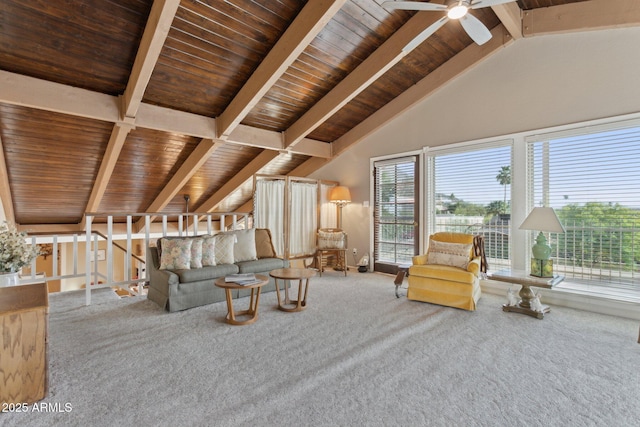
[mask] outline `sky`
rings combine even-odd
[[[583,204],[590,201],[611,202],[634,208],[640,208],[640,128],[629,128],[577,136],[553,140],[549,144],[548,168],[549,174],[550,205],[556,209],[570,203]],[[438,156],[436,160],[436,193],[453,194],[458,198],[468,202],[486,205],[493,201],[503,200],[505,187],[499,184],[496,177],[500,172],[501,167],[510,165],[511,154],[509,146]],[[535,143],[532,152],[535,188],[535,199],[538,205],[543,204],[542,179],[546,169],[544,160],[543,143]],[[507,188],[507,201],[511,190],[510,184]]]

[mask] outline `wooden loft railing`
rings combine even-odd
[[[203,213],[116,213],[87,213],[84,232],[30,233],[28,237],[32,244],[52,244],[52,255],[54,260],[59,259],[59,243],[72,243],[71,250],[64,253],[73,260],[60,268],[57,262],[53,261],[53,273],[45,277],[37,272],[35,259],[31,264],[30,273],[21,277],[20,283],[25,284],[43,281],[84,278],[87,305],[91,304],[91,291],[107,287],[117,287],[135,295],[144,294],[143,286],[148,280],[148,273],[145,264],[146,249],[155,239],[166,236],[191,236],[203,234],[214,234],[223,230],[253,227],[252,218],[249,212]],[[134,253],[132,242],[142,240],[145,249],[141,253]],[[138,224],[143,224],[141,231],[133,232]],[[137,275],[132,274],[134,263],[137,263]],[[115,263],[116,257],[122,257],[122,263]],[[107,263],[105,268],[100,268],[100,262]],[[84,243],[85,248],[82,252],[79,245]],[[114,221],[124,219],[124,223]],[[100,241],[107,244],[100,245]]]

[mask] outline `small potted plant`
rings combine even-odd
[[[31,263],[39,254],[39,249],[36,245],[32,245],[27,242],[27,233],[18,231],[15,225],[6,222],[0,226],[0,287],[5,286],[18,285],[18,273],[22,267]]]

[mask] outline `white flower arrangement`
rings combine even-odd
[[[6,222],[0,226],[0,273],[14,273],[19,271],[22,267],[31,263],[39,254],[39,250],[38,246],[27,243],[27,233],[18,231],[15,225]]]

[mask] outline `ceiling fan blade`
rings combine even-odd
[[[422,2],[412,1],[386,1],[382,3],[382,7],[388,10],[393,10],[397,9],[404,10],[427,11],[447,11],[447,6],[439,4],[426,3]]]
[[[480,0],[470,5],[469,9],[475,9],[499,5],[516,1],[517,0]]]
[[[465,16],[459,19],[461,24],[473,41],[479,45],[481,45],[485,43],[493,37],[491,33],[482,22],[472,15],[467,13]]]
[[[414,49],[428,38],[449,21],[449,17],[444,16],[424,30],[419,34],[410,42],[403,48],[403,52],[408,53]]]

